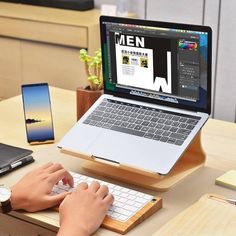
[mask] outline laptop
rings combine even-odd
[[[82,153],[110,164],[121,165],[164,175],[168,174],[210,116],[211,108],[211,66],[212,32],[210,27],[175,23],[161,22],[105,16],[100,16],[100,22],[101,42],[103,63],[104,93],[65,136],[59,143],[58,147],[78,153]]]

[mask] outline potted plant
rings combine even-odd
[[[103,91],[103,81],[101,69],[102,69],[102,62],[101,49],[98,49],[100,50],[94,52],[94,56],[88,55],[87,50],[81,48],[80,53],[80,60],[85,63],[84,64],[87,77],[89,85],[85,88],[77,88],[77,120],[79,120],[82,116],[101,95],[102,95]]]

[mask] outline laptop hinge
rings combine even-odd
[[[114,161],[110,160],[100,157],[99,157],[92,155],[91,157],[93,160],[101,163],[110,165],[118,167],[120,164],[119,162]]]

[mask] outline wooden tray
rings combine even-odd
[[[162,208],[162,199],[158,197],[155,197],[154,199],[147,204],[139,211],[132,217],[127,221],[123,222],[119,221],[113,219],[108,216],[106,216],[101,226],[104,228],[114,231],[121,234],[125,234],[137,225],[144,221],[147,218],[157,211]],[[58,208],[54,208],[54,210],[58,211]]]

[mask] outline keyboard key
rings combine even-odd
[[[152,139],[154,135],[153,133],[147,133],[143,136],[146,138]]]
[[[187,118],[182,117],[182,119],[181,117],[179,121],[182,122],[186,122],[187,120]]]
[[[160,119],[159,118],[153,117],[152,119],[151,117],[151,122],[156,122]]]
[[[83,123],[84,124],[89,124],[91,120],[90,119],[86,119]]]
[[[122,121],[128,121],[129,119],[129,117],[124,116],[122,119]]]
[[[173,116],[172,119],[174,121],[179,121],[180,117],[178,116]]]
[[[178,133],[185,135],[188,135],[192,132],[190,130],[184,129],[178,129],[177,132]]]
[[[165,118],[166,115],[162,113],[159,115],[159,118]]]
[[[160,135],[165,131],[162,130],[156,130],[155,134]]]
[[[153,139],[158,141],[159,139],[160,141],[161,136],[159,135],[154,135]]]
[[[151,123],[147,121],[143,121],[142,124],[143,126],[147,126]]]
[[[112,124],[110,124],[104,123],[102,126],[102,128],[109,129],[112,127]]]
[[[148,126],[151,127],[155,127],[157,125],[153,122],[151,122],[151,124],[150,122]]]
[[[154,128],[149,128],[148,133],[155,133],[156,131],[156,129]]]
[[[182,145],[184,141],[182,140],[176,140],[175,144],[178,145]]]
[[[156,128],[161,129],[165,126],[161,124],[157,124],[156,127]]]
[[[141,125],[137,125],[133,128],[136,130],[141,130],[142,126]]]
[[[120,126],[122,122],[120,121],[116,121],[115,124],[116,125]]]
[[[165,125],[171,125],[173,123],[169,120],[166,120],[165,123]]]
[[[171,133],[172,132],[166,131],[165,130],[162,134],[162,136],[169,136]]]
[[[134,122],[137,124],[141,124],[143,121],[139,119],[138,119]]]
[[[92,120],[97,121],[101,121],[103,118],[99,116],[95,115],[89,115],[89,119]]]
[[[151,117],[150,116],[146,116],[145,115],[144,120],[149,121],[151,120]]]
[[[167,130],[166,131],[170,130],[171,126],[169,126],[165,125],[163,128],[163,130]]]
[[[177,139],[169,138],[167,141],[167,143],[174,144],[176,140]]]
[[[136,124],[130,124],[129,123],[128,128],[133,129],[134,129],[135,125]]]
[[[121,122],[123,123],[119,126],[124,127],[126,127],[130,124],[127,122]]]
[[[141,131],[134,130],[126,128],[113,125],[111,128],[111,130],[117,131],[129,134],[138,136],[142,137],[145,133]]]
[[[157,122],[161,124],[163,124],[165,121],[165,119],[159,119]]]
[[[193,128],[196,126],[193,125],[189,125],[185,128],[189,130],[195,129]]]
[[[144,119],[145,116],[143,115],[138,115],[137,118],[140,119]]]
[[[180,123],[179,126],[181,128],[186,128],[187,126],[187,124],[185,123]]]
[[[196,125],[198,122],[198,120],[190,119],[188,119],[186,123],[193,125]]]
[[[187,139],[186,138],[186,136],[178,133],[171,133],[170,136],[172,138],[183,140]]]
[[[136,119],[132,118],[131,118],[127,121],[130,123],[135,123]]]
[[[161,137],[160,141],[165,142],[169,139],[166,137]]]
[[[145,132],[148,131],[149,127],[142,127],[141,131]]]
[[[173,132],[175,132],[179,129],[175,127],[171,127],[170,131]]]
[[[165,118],[169,120],[171,120],[173,116],[174,115],[167,114]]]

